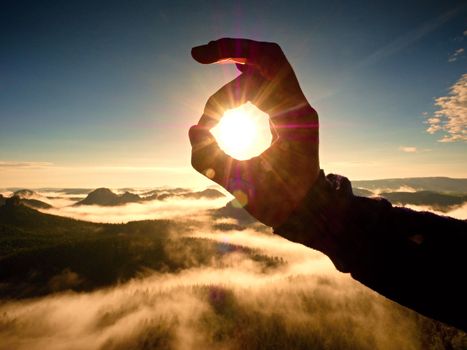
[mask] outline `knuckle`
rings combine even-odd
[[[275,58],[284,56],[283,51],[279,44],[278,44],[274,42],[270,42],[269,44],[268,42],[264,49],[266,51],[267,55],[268,56],[275,57]]]
[[[209,97],[206,102],[206,108],[209,108],[215,105],[216,101],[216,97],[217,96],[213,95]]]
[[[271,50],[274,51],[278,52],[282,52],[282,50],[279,44],[278,44],[274,42],[275,43],[271,43]]]

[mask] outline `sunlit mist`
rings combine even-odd
[[[271,144],[272,136],[269,124],[269,118],[267,114],[261,111],[254,105],[249,102],[239,107],[226,111],[223,116],[215,127],[211,129],[212,134],[214,135],[221,149],[228,154],[233,157],[240,160],[245,160],[257,156],[267,149]]]

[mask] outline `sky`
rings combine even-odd
[[[467,177],[467,52],[467,5],[462,1],[256,1],[252,2],[238,1],[3,1],[0,6],[0,187],[105,187],[206,186],[210,182],[191,169],[188,130],[199,119],[208,96],[238,74],[234,67],[226,65],[206,66],[197,64],[190,56],[190,48],[223,37],[240,37],[279,43],[293,66],[305,95],[320,115],[320,166],[328,173],[341,173],[352,180],[382,178],[432,176]]]

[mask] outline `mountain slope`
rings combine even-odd
[[[264,269],[271,269],[283,264],[282,260],[261,254],[253,249],[227,243],[220,244],[211,240],[183,236],[196,227],[194,222],[188,229],[185,221],[180,223],[164,220],[141,221],[124,224],[97,224],[44,214],[22,205],[18,197],[12,197],[0,209],[0,298],[20,298],[37,296],[68,289],[84,291],[112,285],[140,276],[146,271],[176,272],[181,270],[204,266],[230,266],[235,260],[227,258],[231,254],[241,255],[257,263]]]
[[[35,191],[27,189],[21,189],[23,190],[18,190],[13,193],[12,197],[15,196],[19,198],[20,198],[21,203],[22,203],[27,206],[36,209],[49,209],[53,206],[41,200],[40,199],[46,199],[42,196],[38,195]],[[0,203],[4,202],[5,201],[0,199]]]

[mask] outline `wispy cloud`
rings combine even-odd
[[[426,122],[429,126],[426,131],[431,134],[439,132],[443,132],[444,136],[437,141],[444,142],[467,141],[467,73],[462,75],[460,79],[451,87],[448,95],[436,98],[434,104],[437,109],[434,114],[434,115],[427,118]]]
[[[401,146],[400,145],[399,150],[406,153],[415,153],[417,152],[417,148],[412,146]]]
[[[452,63],[463,57],[464,49],[465,48],[460,48],[456,50],[451,54],[448,59],[448,62]]]
[[[21,161],[0,161],[0,168],[41,168],[48,167],[53,165],[53,163],[47,162],[31,162],[25,161],[27,162]]]
[[[432,32],[459,13],[463,6],[461,6],[443,13],[439,16],[428,21],[408,32],[400,36],[393,41],[386,44],[363,60],[359,65],[361,67],[374,64],[387,57],[397,53],[420,40],[427,35]]]
[[[153,171],[158,172],[177,173],[188,174],[192,173],[192,169],[188,167],[183,167],[149,166],[92,166],[87,167],[80,167],[80,169],[87,170],[102,170],[119,171],[138,172]]]
[[[138,172],[153,171],[157,172],[178,173],[187,174],[192,173],[192,169],[188,167],[164,166],[141,166],[119,165],[105,165],[91,166],[87,165],[81,166],[63,166],[49,162],[27,161],[16,161],[6,160],[4,161],[0,160],[0,168],[39,168],[52,167],[55,169],[63,170],[86,171],[92,170],[103,171],[115,171]]]

